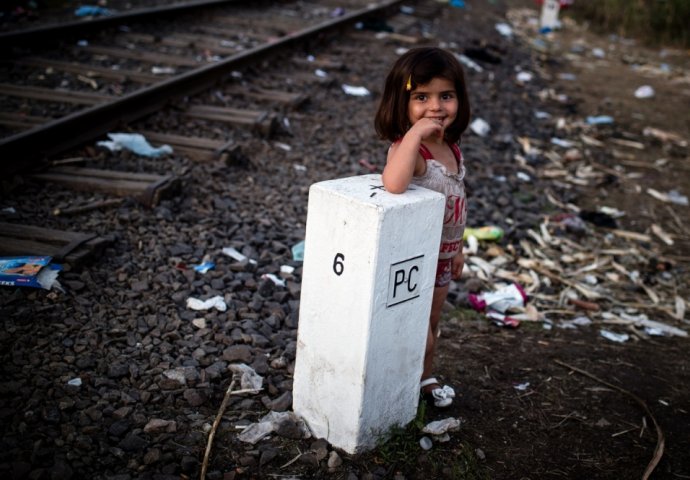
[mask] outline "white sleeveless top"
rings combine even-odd
[[[439,255],[439,260],[446,260],[452,258],[462,250],[462,241],[467,215],[467,207],[464,184],[465,170],[463,156],[457,144],[449,144],[455,156],[458,166],[458,173],[450,173],[445,166],[438,161],[432,158],[431,153],[424,145],[420,145],[419,151],[426,162],[426,172],[422,175],[413,177],[411,183],[426,188],[445,194],[446,202]]]

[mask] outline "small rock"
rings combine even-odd
[[[192,323],[196,328],[200,329],[202,329],[206,328],[207,324],[206,319],[204,318],[197,318],[193,320],[192,319]]]
[[[476,448],[475,451],[476,454],[479,459],[483,461],[486,459],[486,455],[485,454],[481,448]]]
[[[223,360],[230,362],[239,361],[246,363],[250,363],[252,358],[252,349],[247,345],[234,345],[227,348],[223,351]]]
[[[316,456],[317,460],[320,461],[324,459],[328,456],[328,442],[323,439],[318,439],[312,443],[310,448]]]
[[[135,452],[141,450],[147,446],[148,442],[134,434],[130,434],[121,441],[118,445],[122,450],[129,452]]]
[[[150,465],[159,461],[161,456],[161,451],[157,448],[153,448],[149,450],[148,450],[144,456],[143,461],[144,465]]]
[[[332,470],[336,469],[340,466],[342,465],[343,461],[342,459],[336,451],[331,451],[328,458],[327,465],[330,470]]]
[[[161,433],[166,432],[171,433],[177,431],[177,425],[175,421],[166,420],[162,419],[152,419],[144,426],[144,433]]]
[[[319,462],[315,454],[311,453],[303,453],[299,458],[299,462],[307,465],[313,467],[317,467],[319,466]]]
[[[197,468],[198,462],[196,458],[192,456],[187,455],[182,457],[180,465],[181,470],[185,473],[189,474],[194,472]]]
[[[269,408],[274,411],[278,411],[280,412],[288,410],[292,404],[292,394],[289,390],[277,398],[273,400],[270,404]]]
[[[196,407],[200,406],[205,403],[206,399],[207,399],[206,395],[202,392],[196,389],[186,389],[183,394],[184,397],[187,401],[191,407]]]
[[[263,466],[269,463],[273,460],[279,455],[280,451],[275,448],[267,448],[262,451],[259,462],[259,466]]]

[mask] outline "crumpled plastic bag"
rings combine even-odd
[[[293,423],[297,428],[301,437],[306,439],[311,437],[311,433],[306,424],[303,420],[292,412],[279,412],[271,411],[257,422],[250,425],[238,435],[238,440],[249,443],[255,444],[260,440],[272,433],[279,431],[282,425],[289,423]]]
[[[508,315],[508,312],[512,309],[520,309],[526,306],[527,299],[527,295],[522,287],[514,283],[503,287],[493,292],[485,292],[478,294],[468,294],[468,300],[471,306],[476,310],[482,312],[486,312],[486,316],[491,319],[494,323],[500,326],[516,328],[521,324],[519,320]]]
[[[370,91],[365,87],[361,86],[353,86],[346,84],[342,84],[342,88],[345,93],[352,96],[357,96],[362,97],[370,95]]]
[[[431,422],[426,425],[423,429],[422,432],[436,436],[440,436],[445,434],[450,431],[454,431],[459,429],[461,424],[461,420],[457,418],[450,417],[444,419]]]
[[[240,386],[244,390],[261,390],[264,383],[264,377],[255,372],[253,368],[243,363],[234,363],[228,366],[228,368],[238,375],[241,375],[240,380]]]
[[[512,308],[519,307],[524,307],[527,300],[527,296],[524,290],[518,285],[514,283],[499,289],[493,292],[484,292],[480,294],[471,294],[468,298],[472,306],[478,311],[491,310],[503,313]]]
[[[214,308],[219,311],[224,312],[227,310],[227,305],[224,300],[223,296],[215,296],[204,301],[193,297],[188,298],[186,303],[187,307],[193,310],[208,310]]]
[[[88,16],[100,16],[98,15],[107,16],[114,14],[112,11],[106,8],[96,5],[82,5],[74,11],[75,16],[81,17]]]
[[[119,151],[123,149],[129,150],[139,155],[155,158],[165,154],[170,154],[174,151],[170,145],[163,145],[156,148],[150,145],[143,135],[134,133],[108,133],[109,141],[99,141],[97,145],[105,147],[112,151]]]

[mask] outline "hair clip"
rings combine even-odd
[[[411,75],[410,75],[407,80],[406,87],[406,91],[410,91],[412,90],[412,86]]]

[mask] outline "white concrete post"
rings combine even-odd
[[[311,186],[309,194],[296,361],[293,389],[293,406],[295,413],[304,418],[315,435],[350,453],[356,453],[374,447],[379,439],[395,425],[403,426],[415,417],[419,396],[419,389],[437,261],[445,200],[442,194],[414,186],[401,196],[389,193],[383,189],[380,175],[366,175],[317,183]]]

